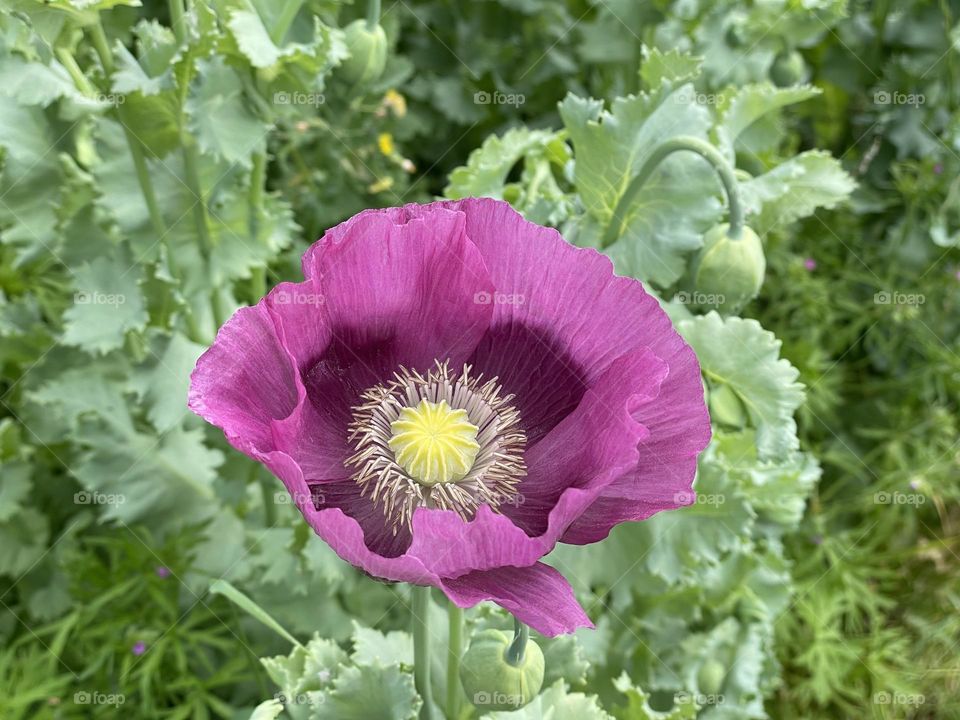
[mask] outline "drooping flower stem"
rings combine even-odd
[[[506,659],[508,663],[515,666],[519,666],[523,661],[529,636],[529,627],[519,621],[515,618],[514,638],[511,644],[507,649],[506,654]]]
[[[712,165],[723,185],[728,200],[729,216],[729,238],[738,240],[742,233],[744,218],[742,203],[733,167],[714,146],[698,138],[690,136],[678,136],[662,142],[651,154],[630,183],[618,202],[601,244],[601,248],[606,248],[613,244],[624,232],[626,215],[636,196],[662,161],[673,152],[684,150],[698,154]]]
[[[413,585],[411,589],[412,603],[412,614],[414,650],[414,668],[415,686],[423,702],[420,712],[420,720],[433,720],[431,697],[430,666],[429,645],[430,645],[429,628],[430,587]]]
[[[463,610],[453,603],[449,601],[448,610],[448,650],[446,688],[446,708],[447,716],[453,720],[459,717],[460,678],[459,678],[461,658],[463,653],[462,646],[463,622]]]

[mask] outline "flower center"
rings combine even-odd
[[[398,463],[414,479],[426,485],[433,485],[461,480],[472,467],[480,448],[476,438],[480,429],[470,422],[466,410],[451,408],[445,400],[435,403],[424,399],[415,407],[405,407],[400,411],[398,419],[391,423],[392,436],[388,443]]]
[[[401,368],[394,381],[367,389],[362,396],[364,404],[354,408],[349,439],[356,451],[346,462],[363,494],[382,508],[395,534],[403,524],[410,528],[414,511],[420,506],[454,511],[469,521],[482,503],[496,511],[502,504],[519,502],[518,485],[527,472],[522,453],[527,440],[517,410],[510,403],[512,396],[504,396],[496,378],[488,380],[471,376],[468,365],[457,375],[451,374],[446,364],[438,362],[435,368],[425,375]]]

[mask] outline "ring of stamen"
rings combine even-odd
[[[481,504],[486,504],[496,511],[501,505],[517,499],[517,486],[526,474],[523,452],[526,441],[517,410],[510,403],[514,396],[504,395],[496,377],[483,382],[482,376],[472,377],[467,365],[458,376],[452,376],[446,363],[439,363],[426,375],[402,367],[390,383],[375,386],[362,393],[363,404],[354,408],[349,439],[356,451],[346,462],[363,494],[381,507],[395,534],[401,526],[410,527],[414,510],[421,506],[452,510],[468,521]]]

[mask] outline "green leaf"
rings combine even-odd
[[[402,671],[395,665],[384,667],[374,664],[344,668],[333,682],[333,689],[324,693],[323,702],[313,707],[309,720],[368,720],[373,717],[382,720],[415,720],[422,702],[416,691],[412,674]]]
[[[138,283],[139,267],[128,261],[123,253],[116,253],[109,257],[99,258],[78,268],[74,273],[74,303],[64,314],[64,343],[83,348],[89,352],[102,354],[121,347],[128,332],[144,329],[149,319]]]
[[[283,711],[283,706],[278,699],[272,699],[259,704],[255,709],[248,720],[275,720]]]
[[[502,137],[495,135],[488,136],[479,148],[471,152],[466,165],[455,169],[450,175],[450,180],[444,192],[445,196],[452,199],[458,199],[468,197],[491,197],[502,199],[503,187],[511,168],[527,155],[535,151],[543,152],[547,144],[557,137],[557,133],[520,127],[509,130]]]
[[[192,86],[184,108],[188,118],[188,126],[202,151],[247,168],[252,167],[252,154],[263,151],[267,132],[271,127],[261,121],[249,108],[243,96],[243,86],[235,71],[228,66],[222,58],[216,57],[207,60],[198,60],[197,65],[197,77]]]
[[[347,654],[334,642],[315,634],[305,646],[297,643],[288,656],[277,656],[260,659],[271,678],[287,696],[294,696],[308,692],[317,692],[329,688],[332,679],[347,661]]]
[[[373,629],[365,627],[353,620],[354,629],[352,661],[358,665],[372,665],[377,664],[383,667],[394,665],[401,665],[413,668],[413,652],[412,639],[407,632],[393,631],[385,634]]]
[[[58,244],[56,208],[60,203],[63,178],[57,152],[59,133],[52,128],[41,108],[21,106],[11,102],[2,102],[0,106],[0,147],[4,150],[2,173],[0,181],[0,235],[2,242],[18,248],[18,259],[23,261],[49,251]]]
[[[780,88],[768,83],[761,83],[742,86],[725,105],[721,115],[721,120],[718,132],[722,140],[730,149],[734,148],[751,126],[764,116],[773,113],[783,107],[803,101],[820,94],[820,89],[808,85]]]
[[[795,528],[802,518],[806,507],[807,498],[820,476],[820,468],[816,458],[808,453],[794,452],[768,460],[759,460],[752,432],[730,434],[715,432],[714,443],[717,447],[716,461],[737,476],[753,507],[761,517],[789,529]]]
[[[53,60],[48,64],[26,61],[16,56],[0,57],[0,93],[22,105],[46,107],[62,97],[67,97],[77,102],[97,108],[97,103],[83,96],[77,89],[73,81],[63,66]]]
[[[704,58],[689,54],[676,48],[671,49],[665,53],[656,48],[643,46],[643,60],[639,73],[646,89],[655,90],[664,84],[675,85],[696,79],[700,74]]]
[[[856,186],[855,181],[843,170],[839,161],[827,152],[812,150],[793,157],[764,174],[740,184],[742,197],[747,213],[756,216],[750,221],[758,232],[763,233],[811,215],[819,208],[831,209],[848,198]]]
[[[33,507],[22,507],[15,516],[4,522],[0,522],[0,574],[16,577],[25,572],[38,561],[46,550],[49,537],[48,521],[45,515]]]
[[[563,680],[572,685],[584,685],[587,680],[587,675],[590,665],[583,655],[583,649],[577,637],[573,635],[563,635],[553,638],[538,638],[537,642],[543,651],[545,666],[544,685],[549,685],[558,680]]]
[[[190,374],[199,356],[205,348],[178,334],[169,335],[153,334],[148,341],[149,358],[134,371],[131,384],[148,408],[147,416],[158,431],[163,432],[178,424],[188,414],[187,401]]]
[[[803,386],[796,382],[799,373],[789,362],[779,357],[781,342],[754,320],[734,317],[723,319],[714,311],[706,315],[679,322],[678,329],[695,350],[705,377],[712,383],[724,383],[731,387],[744,404],[757,433],[758,454],[761,459],[776,458],[797,448],[796,424],[792,415],[804,400]]]
[[[242,609],[248,614],[275,632],[295,646],[300,646],[299,641],[285,629],[262,608],[224,579],[219,579],[210,584],[210,592],[214,594],[222,594]]]
[[[0,479],[0,523],[7,522],[21,512],[32,487],[31,478],[31,466],[24,462],[5,462],[0,465],[2,472],[2,479]]]
[[[625,671],[613,682],[617,691],[626,696],[627,700],[626,706],[612,708],[614,716],[618,720],[692,720],[697,717],[698,706],[693,702],[677,703],[672,710],[665,712],[658,712],[649,707],[649,695],[638,686],[634,684]]]
[[[613,717],[602,709],[596,696],[576,692],[571,693],[563,680],[559,680],[541,692],[533,701],[523,708],[515,711],[488,713],[482,716],[485,720],[613,720]]]

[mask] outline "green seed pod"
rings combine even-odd
[[[714,227],[705,234],[703,247],[695,258],[692,268],[693,283],[697,297],[702,296],[706,298],[702,303],[695,297],[697,304],[716,308],[724,312],[734,312],[758,294],[763,281],[765,270],[765,258],[760,238],[748,227],[744,226],[740,238],[736,239],[729,237],[727,223]]]
[[[475,635],[461,662],[460,673],[461,684],[467,696],[475,706],[484,711],[503,710],[513,710],[526,706],[539,692],[544,678],[544,659],[541,649],[531,640],[527,641],[523,658],[518,665],[509,664],[506,657],[512,638],[509,634],[495,629],[487,629]]]
[[[748,417],[744,403],[737,394],[728,384],[724,383],[717,386],[710,390],[708,403],[711,418],[719,425],[738,430],[746,426]]]
[[[778,87],[786,87],[805,81],[807,67],[802,56],[796,49],[791,51],[784,51],[777,55],[770,69],[770,78]]]
[[[371,82],[379,78],[385,69],[387,53],[387,39],[383,28],[378,24],[371,30],[365,19],[359,19],[350,23],[345,29],[346,44],[350,55],[340,66],[340,73],[348,82],[361,84]]]
[[[699,670],[697,678],[698,688],[701,693],[709,695],[715,695],[719,693],[723,685],[727,670],[724,664],[714,659],[707,659]]]

